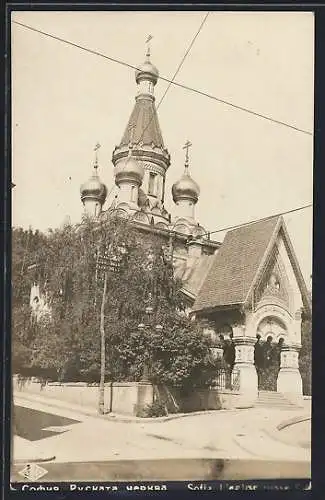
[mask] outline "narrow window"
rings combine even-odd
[[[148,194],[151,195],[155,195],[155,182],[156,174],[151,172],[149,173],[149,177]]]

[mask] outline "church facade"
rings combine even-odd
[[[283,217],[272,217],[229,231],[222,243],[211,240],[208,231],[196,220],[195,207],[200,197],[200,187],[190,174],[189,157],[189,141],[184,147],[186,151],[184,173],[173,186],[171,195],[176,207],[172,215],[165,208],[165,182],[171,158],[163,140],[155,105],[154,89],[159,79],[159,72],[151,61],[149,49],[145,61],[136,72],[137,93],[133,110],[119,145],[114,148],[112,159],[117,194],[112,204],[104,210],[107,188],[99,179],[97,158],[90,179],[81,186],[80,194],[85,213],[103,222],[113,215],[129,218],[140,230],[160,234],[172,250],[175,273],[183,281],[183,292],[188,301],[190,314],[206,321],[206,333],[216,340],[216,345],[220,345],[220,338],[229,337],[234,345],[235,355],[234,367],[239,374],[239,392],[254,399],[259,389],[258,373],[255,356],[257,338],[265,343],[269,342],[281,344],[279,367],[275,390],[293,398],[302,396],[302,384],[298,363],[298,357],[301,346],[301,327],[302,315],[311,316],[310,299]]]

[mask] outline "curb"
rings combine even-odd
[[[287,427],[296,423],[299,423],[304,421],[311,420],[311,415],[302,415],[300,416],[293,417],[279,424],[278,423],[277,430],[279,430],[279,431]]]
[[[227,409],[213,410],[205,410],[194,412],[173,414],[171,415],[159,417],[137,417],[117,415],[108,413],[101,415],[97,414],[91,409],[87,410],[87,408],[81,407],[73,407],[66,404],[65,403],[61,404],[58,399],[56,404],[50,398],[35,396],[28,394],[26,395],[16,394],[16,398],[42,404],[42,403],[54,408],[77,412],[78,413],[95,418],[103,419],[114,422],[123,423],[132,423],[143,424],[147,423],[160,422],[162,423],[167,421],[199,415],[204,415],[208,414],[229,412],[234,413],[241,412],[249,408],[225,410]]]
[[[52,461],[56,459],[56,457],[55,455],[44,458],[28,458],[24,459],[24,458],[13,459],[13,465],[25,464],[32,463],[43,463]]]
[[[311,416],[304,415],[300,415],[300,416],[293,417],[282,422],[275,427],[271,427],[271,426],[263,428],[263,432],[264,432],[272,439],[276,440],[276,441],[289,446],[294,446],[281,438],[279,434],[279,431],[293,424],[309,420],[311,420]],[[299,445],[296,446],[298,449],[303,448]]]

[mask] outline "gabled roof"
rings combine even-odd
[[[154,101],[148,98],[138,98],[133,109],[123,136],[121,141],[120,146],[124,146],[129,144],[132,136],[132,140],[135,144],[141,142],[146,145],[152,145],[152,143],[156,146],[164,148],[164,145]],[[132,129],[133,125],[135,129]]]
[[[193,311],[212,310],[219,307],[225,306],[245,304],[248,300],[255,285],[263,273],[270,256],[279,232],[283,231],[283,239],[301,292],[304,305],[308,312],[310,312],[310,302],[308,298],[308,292],[294,251],[282,217],[276,216],[229,231],[215,257],[208,274],[199,291],[193,307]]]

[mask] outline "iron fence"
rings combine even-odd
[[[218,389],[223,390],[239,391],[240,385],[240,371],[235,369],[231,370],[226,368],[217,369],[214,381],[214,387]]]

